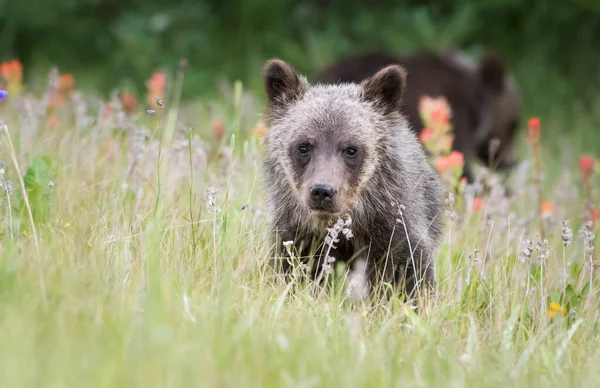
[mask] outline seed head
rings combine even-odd
[[[214,187],[210,187],[208,190],[208,199],[206,203],[208,208],[209,213],[214,214],[218,213],[221,209],[216,206],[216,197],[217,189]]]
[[[573,233],[570,227],[568,226],[569,222],[570,221],[566,220],[562,222],[562,233],[561,237],[563,242],[563,246],[567,246],[570,245],[571,241],[572,241]]]
[[[528,263],[531,257],[531,255],[533,251],[533,243],[531,239],[527,239],[524,243],[525,243],[525,246],[519,254],[518,259],[524,263]]]

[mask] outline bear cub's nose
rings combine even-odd
[[[313,184],[311,187],[311,198],[316,202],[320,203],[324,202],[328,200],[330,201],[334,198],[335,194],[334,189],[330,185],[324,184]]]

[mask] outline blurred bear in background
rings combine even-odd
[[[360,83],[388,65],[399,64],[407,71],[407,84],[404,101],[401,111],[406,115],[413,129],[419,135],[423,128],[419,112],[419,101],[422,96],[439,97],[444,95],[452,109],[451,121],[455,136],[452,149],[463,153],[465,158],[464,176],[470,181],[474,181],[470,165],[474,159],[478,159],[487,167],[500,171],[508,171],[517,164],[514,154],[514,141],[521,115],[521,98],[520,91],[514,79],[507,71],[502,57],[494,51],[486,51],[476,64],[459,50],[450,47],[440,55],[426,50],[404,55],[381,52],[368,52],[346,58],[326,69],[317,76],[316,82],[330,84],[349,82]]]

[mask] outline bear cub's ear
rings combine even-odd
[[[269,105],[273,107],[281,106],[297,98],[302,94],[306,87],[305,83],[300,78],[295,71],[292,66],[281,60],[277,59],[272,59],[265,64],[263,73],[264,77],[264,86]]]
[[[365,98],[374,102],[376,106],[382,108],[385,114],[400,110],[404,91],[406,84],[407,73],[405,69],[398,65],[390,65],[380,70],[373,76],[364,82],[363,86]]]

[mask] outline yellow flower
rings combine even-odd
[[[567,311],[565,307],[561,306],[558,304],[554,302],[551,302],[550,305],[550,309],[555,311],[558,312],[566,313]]]
[[[70,222],[66,222],[64,225],[65,230],[66,229],[70,227],[71,225],[71,223]]]
[[[549,305],[549,309],[550,308],[547,312],[547,317],[552,318],[555,314],[560,313],[566,313],[567,311],[566,307],[564,307],[555,302],[551,302]]]

